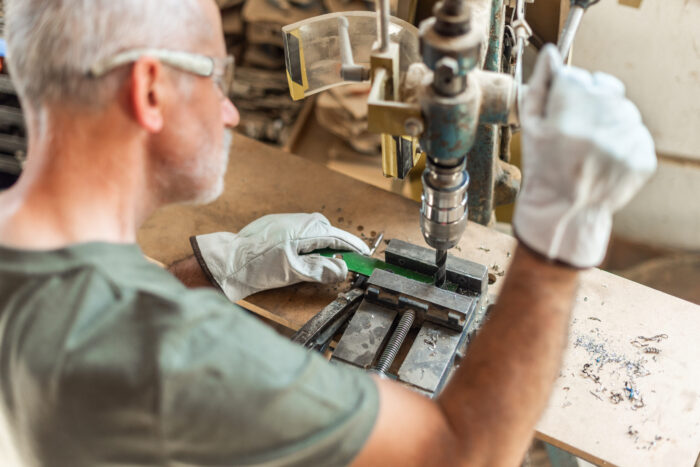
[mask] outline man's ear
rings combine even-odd
[[[164,70],[162,65],[159,61],[149,57],[142,57],[133,64],[130,79],[131,83],[130,90],[130,95],[134,117],[145,130],[151,133],[157,133],[162,130],[164,121],[163,108],[165,95],[164,80]]]

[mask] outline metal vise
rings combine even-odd
[[[367,282],[364,297],[333,352],[332,361],[351,365],[390,377],[425,395],[434,396],[438,394],[448,379],[456,361],[465,350],[469,335],[479,324],[488,283],[486,266],[450,256],[447,263],[447,277],[454,290],[446,290],[377,268]],[[436,268],[431,250],[393,239],[388,245],[385,255],[385,262],[431,276]]]

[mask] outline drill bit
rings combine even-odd
[[[435,287],[441,287],[445,284],[446,278],[446,270],[447,250],[436,249],[436,260],[437,270],[435,274]]]

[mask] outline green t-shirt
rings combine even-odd
[[[12,441],[26,465],[59,466],[146,465],[297,465],[312,466],[348,464],[359,451],[372,431],[378,409],[378,395],[373,381],[363,373],[327,363],[323,358],[287,341],[212,289],[189,290],[167,272],[145,261],[138,246],[91,243],[49,252],[32,252],[0,248],[0,400]]]

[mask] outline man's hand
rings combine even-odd
[[[516,236],[529,247],[551,259],[557,259],[577,267],[590,267],[600,264],[605,254],[612,226],[612,214],[628,202],[655,170],[656,160],[653,141],[635,105],[625,98],[625,87],[618,79],[603,73],[592,74],[582,69],[564,66],[555,46],[546,46],[542,51],[523,101],[521,114],[523,150],[523,184],[516,208],[513,224]]]
[[[369,254],[369,248],[360,238],[334,227],[322,214],[309,214],[282,214],[265,216],[251,223],[238,233],[217,233],[192,237],[192,245],[200,265],[211,281],[218,285],[230,300],[234,302],[260,291],[282,287],[304,281],[326,283],[344,281],[349,270],[342,259],[328,258],[317,255],[303,255],[317,249],[326,248],[353,251],[363,254]]]

